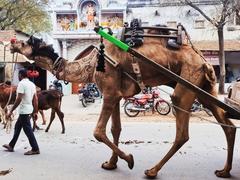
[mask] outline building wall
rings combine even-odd
[[[100,25],[102,20],[101,13],[113,13],[123,12],[123,19],[125,22],[129,22],[134,18],[138,18],[142,20],[143,25],[148,25],[150,26],[158,24],[164,24],[175,27],[180,22],[186,29],[190,36],[192,41],[201,41],[205,40],[218,41],[217,31],[215,27],[210,23],[201,15],[195,10],[189,6],[184,6],[179,4],[179,0],[172,0],[174,1],[164,0],[159,1],[157,0],[121,0],[116,1],[112,0],[89,0],[89,2],[94,2],[99,5],[97,14],[99,15],[98,18]],[[54,47],[59,53],[62,56],[72,61],[84,48],[91,44],[98,44],[98,37],[94,31],[79,28],[69,31],[59,31],[59,25],[57,22],[58,14],[76,13],[71,17],[77,19],[78,23],[82,19],[80,5],[88,1],[88,0],[54,0],[50,10],[52,13],[51,15],[53,23],[53,30],[52,34]],[[217,17],[219,14],[219,1],[215,0],[194,0],[194,2],[198,4],[199,8],[205,12],[211,17]],[[231,23],[225,26],[224,31],[224,38],[227,40],[232,40],[240,39],[240,26],[236,26]],[[229,59],[229,67],[235,67],[233,59],[234,57],[227,54],[226,57],[226,63]],[[71,85],[64,86],[64,90],[67,94],[71,92]],[[238,70],[234,68],[234,74],[238,75]],[[51,81],[55,77],[50,76]]]

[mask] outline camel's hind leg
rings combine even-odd
[[[223,126],[221,127],[223,128],[227,141],[227,159],[224,168],[221,170],[216,170],[215,172],[216,176],[226,178],[230,177],[230,171],[232,168],[233,153],[235,140],[236,129],[234,128]],[[199,99],[200,102],[206,107],[211,110],[217,121],[220,123],[232,126],[234,127],[233,123],[227,118],[225,116],[225,111],[218,107],[218,106],[203,100],[205,99]],[[213,90],[211,94],[215,96],[216,96],[217,92]]]
[[[187,112],[181,111],[177,109],[176,110],[176,135],[174,143],[171,148],[161,161],[157,164],[151,169],[145,171],[146,176],[150,178],[152,178],[156,177],[158,172],[169,159],[187,142],[189,138],[189,131],[188,133],[189,125],[189,120],[190,114]],[[195,95],[189,90],[180,85],[177,85],[174,92],[173,96],[172,97],[173,104],[185,110],[189,111],[192,105],[195,98]]]
[[[133,168],[134,164],[133,156],[131,154],[127,155],[122,151],[116,145],[110,141],[106,135],[106,126],[109,119],[113,111],[117,111],[113,109],[116,108],[116,104],[118,104],[120,100],[120,98],[114,98],[114,96],[112,96],[108,95],[107,97],[105,96],[104,98],[102,110],[96,127],[94,133],[94,137],[99,141],[104,143],[112,149],[114,153],[120,157],[120,158],[125,160],[128,164],[128,166],[131,170]],[[116,127],[114,128],[118,129],[120,124],[116,124]]]
[[[112,125],[111,130],[113,137],[113,141],[116,146],[118,146],[120,134],[121,133],[121,129],[120,112],[120,108],[119,101],[115,106],[113,110],[112,117]],[[118,158],[117,154],[113,151],[112,155],[109,161],[106,162],[102,164],[102,168],[109,170],[115,169],[117,168],[117,164]]]

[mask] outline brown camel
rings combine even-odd
[[[129,74],[133,74],[132,65],[132,57],[126,52],[121,51],[119,48],[105,41],[105,53],[120,64],[116,66],[112,65],[108,60],[105,64],[105,68],[106,72],[97,72],[95,69],[97,61],[96,51],[93,46],[84,51],[78,56],[79,60],[69,62],[63,58],[60,59],[50,46],[48,46],[40,40],[32,37],[26,42],[20,41],[12,42],[11,51],[20,53],[31,59],[33,59],[37,65],[52,72],[60,78],[72,82],[80,82],[95,81],[103,94],[103,104],[99,119],[94,132],[94,135],[97,140],[104,143],[113,150],[112,155],[108,161],[102,164],[102,168],[110,170],[117,168],[117,162],[119,157],[127,162],[130,169],[134,166],[133,156],[122,151],[118,146],[121,127],[119,107],[119,103],[122,97],[128,97],[138,93],[140,89],[137,83],[127,76],[125,72]],[[215,74],[212,66],[206,63],[192,47],[188,45],[181,46],[179,50],[171,50],[166,47],[167,39],[145,38],[144,44],[136,49],[140,53],[160,64],[216,97],[217,97],[216,82]],[[174,84],[175,89],[172,98],[173,104],[185,110],[189,111],[196,97],[206,107],[211,110],[217,121],[221,123],[233,126],[232,122],[225,117],[225,111],[214,104],[202,98],[181,84],[173,82],[167,78],[158,70],[146,63],[139,61],[143,81],[145,85],[154,86],[166,84]],[[173,144],[169,151],[160,162],[150,169],[145,171],[146,176],[150,178],[156,177],[158,172],[163,166],[189,139],[189,135],[188,131],[190,114],[176,109],[176,136]],[[215,173],[218,177],[230,177],[230,171],[232,167],[233,152],[235,139],[235,128],[222,126],[227,140],[227,159],[224,168],[220,170],[216,170]],[[113,137],[113,143],[109,140],[106,134],[106,125],[111,115],[112,125],[111,130]],[[73,76],[79,76],[74,78]]]
[[[64,116],[63,112],[61,110],[61,106],[62,94],[57,90],[43,90],[37,92],[38,100],[38,109],[43,119],[43,123],[45,121],[44,117],[43,110],[47,110],[51,108],[52,110],[49,124],[46,129],[45,131],[48,132],[52,122],[53,121],[55,117],[55,114],[56,112],[61,122],[62,128],[62,133],[65,133],[64,119],[63,121]],[[10,105],[14,103],[16,96],[16,86],[6,85],[8,84],[2,83],[0,85],[0,107],[5,110],[4,114],[8,113],[7,112],[7,109],[4,109],[8,102],[9,106]],[[37,126],[35,120],[34,123],[33,128],[34,130]],[[11,96],[10,100],[9,101],[10,94]]]

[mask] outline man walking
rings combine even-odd
[[[38,101],[36,91],[36,87],[27,77],[27,70],[22,68],[19,72],[18,76],[20,81],[17,88],[17,96],[13,106],[12,107],[10,111],[7,115],[8,119],[12,114],[15,109],[19,106],[19,116],[15,125],[14,134],[12,139],[9,144],[6,144],[2,146],[8,150],[6,151],[12,152],[14,151],[14,147],[17,141],[20,134],[22,127],[28,139],[32,149],[23,154],[26,155],[31,155],[40,154],[39,148],[32,129],[30,121],[32,113],[35,121],[37,119]]]

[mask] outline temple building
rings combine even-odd
[[[84,48],[91,44],[97,45],[99,42],[99,37],[93,30],[94,26],[98,25],[110,27],[115,33],[123,26],[124,22],[129,22],[134,18],[140,18],[143,26],[150,26],[158,24],[164,24],[170,27],[176,27],[178,23],[181,23],[186,29],[191,38],[191,40],[196,47],[202,51],[206,59],[209,63],[213,64],[217,75],[219,74],[218,43],[218,37],[216,28],[211,24],[198,12],[189,6],[180,4],[178,0],[101,0],[51,0],[52,4],[50,10],[53,26],[53,30],[51,35],[54,48],[61,56],[69,60],[73,60]],[[233,14],[224,28],[225,48],[226,66],[228,70],[232,72],[233,76],[231,80],[240,75],[240,40],[240,20],[239,15]],[[195,3],[208,15],[213,18],[218,14],[219,1],[213,0],[191,0]],[[65,94],[69,94],[76,91],[76,85],[70,84],[64,87]],[[48,72],[48,84],[52,81],[51,74]]]

